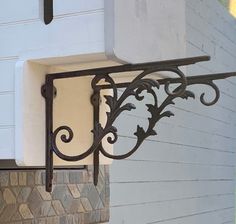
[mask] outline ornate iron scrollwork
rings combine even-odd
[[[231,76],[236,76],[236,73],[224,73],[212,75],[194,76],[186,77],[179,68],[180,66],[192,64],[202,61],[210,60],[208,56],[203,56],[194,58],[180,59],[167,61],[137,64],[132,64],[80,71],[52,74],[47,74],[43,94],[46,100],[46,190],[51,192],[53,173],[53,152],[60,158],[67,161],[77,161],[85,158],[93,153],[94,159],[94,183],[97,184],[99,171],[99,154],[101,153],[106,157],[113,159],[124,159],[132,155],[139,147],[146,138],[157,134],[153,127],[164,117],[170,117],[174,115],[172,112],[166,109],[170,104],[175,104],[174,100],[178,98],[188,99],[190,97],[195,98],[194,93],[186,88],[189,86],[199,84],[210,86],[215,92],[215,96],[213,100],[209,101],[205,101],[205,92],[200,95],[200,101],[203,105],[210,106],[216,103],[220,96],[220,91],[213,81],[217,79],[224,79]],[[91,102],[94,112],[94,127],[92,131],[94,136],[94,140],[90,147],[85,152],[75,156],[69,156],[62,153],[58,147],[56,139],[60,136],[60,140],[65,143],[70,143],[74,137],[73,130],[67,126],[63,126],[57,127],[54,131],[53,124],[53,98],[55,90],[53,84],[53,80],[57,79],[70,78],[89,75],[94,77],[91,83],[93,91],[91,98]],[[141,101],[145,98],[142,94],[145,90],[153,99],[153,104],[146,104],[147,110],[150,114],[148,121],[148,127],[145,129],[138,125],[134,135],[137,139],[135,145],[126,153],[121,155],[111,154],[103,147],[102,140],[105,139],[110,144],[115,144],[118,138],[117,130],[114,123],[123,111],[132,111],[137,107],[132,103],[127,103],[127,99],[132,95],[137,101]],[[101,96],[101,89],[112,89],[112,95],[103,95],[110,110],[106,113],[107,119],[105,125],[102,126],[99,120],[99,104]],[[116,83],[110,73],[120,73],[128,71],[141,71],[131,82],[123,83]],[[163,70],[177,74],[178,78],[168,78],[156,80],[146,77],[154,72],[163,72]],[[161,85],[163,84],[166,97],[162,102],[158,102],[158,92]],[[125,88],[121,95],[118,97],[118,88]],[[172,84],[179,85],[172,91],[169,89]],[[67,132],[67,134],[60,134],[62,131]]]

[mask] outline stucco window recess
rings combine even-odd
[[[112,159],[124,159],[132,155],[139,147],[146,138],[157,134],[154,128],[158,121],[165,117],[170,117],[174,115],[171,111],[165,109],[166,107],[176,102],[173,101],[177,98],[187,99],[190,98],[195,98],[195,94],[186,87],[196,84],[201,84],[209,86],[215,91],[214,99],[209,101],[205,99],[205,92],[200,95],[200,101],[203,105],[210,106],[216,103],[221,95],[218,86],[212,81],[220,79],[224,79],[232,76],[236,76],[236,72],[195,76],[187,76],[181,71],[179,67],[211,59],[207,56],[198,57],[172,60],[137,64],[130,64],[108,67],[83,70],[50,74],[46,75],[45,83],[42,87],[42,95],[44,96],[46,104],[46,190],[50,192],[52,188],[53,170],[53,157],[55,153],[60,159],[73,162],[82,160],[93,154],[94,178],[94,184],[96,185],[98,180],[100,155]],[[59,90],[55,84],[59,81],[64,82],[69,79],[71,82],[78,77],[91,77],[91,98],[86,99],[91,102],[93,109],[93,130],[91,131],[93,135],[93,142],[88,148],[78,155],[69,155],[64,152],[62,148],[75,140],[73,128],[66,124],[54,126],[54,112],[56,105],[56,91],[58,95],[63,89]],[[147,110],[150,114],[147,129],[138,125],[135,133],[136,143],[127,153],[118,155],[111,153],[111,150],[107,149],[106,145],[113,145],[118,139],[117,129],[113,124],[119,116],[125,111],[132,111],[137,107],[131,102],[131,95],[138,101],[142,101],[148,94],[153,100],[151,104],[146,104]],[[178,78],[169,78],[155,79],[155,74],[159,72],[171,72],[178,76]],[[130,73],[134,76],[133,80],[124,82],[117,82],[117,76],[122,76],[122,73]],[[162,84],[166,97],[161,103],[158,100],[158,92]],[[120,96],[118,96],[118,88],[123,88],[124,90]],[[101,105],[102,99],[107,106],[107,109]],[[106,114],[106,120],[100,119],[105,117],[100,114]],[[75,99],[69,97],[67,101]],[[73,111],[74,107],[68,109]],[[144,96],[144,92],[148,93]],[[78,94],[77,98],[81,97]]]

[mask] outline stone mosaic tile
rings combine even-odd
[[[20,215],[21,215],[23,219],[33,219],[34,217],[29,208],[27,204],[20,204],[19,209]]]
[[[26,173],[22,172],[19,172],[19,185],[22,186],[26,186],[27,181],[27,177]]]
[[[53,183],[54,185],[52,194],[45,191],[45,170],[13,171],[0,171],[0,224],[73,224],[92,224],[101,223],[109,221],[109,181],[109,172],[107,166],[101,166],[98,185],[95,187],[92,182],[93,178],[93,168],[89,165],[87,169],[73,170],[54,170],[55,176]]]
[[[0,172],[0,187],[5,187],[9,185],[9,172],[1,171]]]
[[[65,215],[65,210],[61,203],[61,201],[57,200],[53,201],[52,200],[52,205],[57,215],[60,216]]]
[[[16,172],[10,172],[10,181],[12,186],[17,186],[18,184],[18,173]]]

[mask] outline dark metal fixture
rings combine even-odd
[[[181,59],[147,63],[135,64],[129,64],[118,66],[60,73],[46,75],[46,81],[43,87],[42,93],[46,100],[46,190],[50,192],[52,188],[53,168],[53,157],[54,153],[63,160],[70,161],[77,161],[85,158],[93,153],[94,161],[94,184],[96,185],[98,180],[99,166],[99,154],[103,154],[106,157],[113,159],[124,159],[132,155],[139,147],[146,138],[157,134],[154,128],[158,121],[164,117],[170,117],[174,115],[171,111],[166,110],[167,106],[173,104],[176,98],[181,98],[186,99],[195,97],[194,93],[187,89],[187,87],[196,84],[201,84],[209,86],[215,91],[215,96],[213,100],[209,101],[205,100],[205,92],[200,95],[200,101],[203,105],[210,106],[216,103],[220,96],[220,92],[213,80],[224,79],[232,76],[236,76],[236,72],[232,73],[225,73],[186,77],[178,67],[193,64],[198,62],[211,60],[208,56]],[[91,103],[94,111],[93,120],[94,127],[92,131],[94,138],[92,145],[82,154],[75,156],[71,156],[63,154],[58,147],[57,143],[59,135],[62,142],[69,143],[73,140],[73,132],[71,128],[67,126],[53,127],[53,100],[55,96],[55,88],[53,84],[54,80],[68,78],[81,77],[83,76],[92,76],[91,86],[93,90],[91,98]],[[102,140],[106,138],[106,140],[109,144],[113,144],[118,140],[117,129],[112,125],[122,112],[134,110],[137,107],[132,103],[127,103],[127,99],[133,95],[138,101],[142,101],[145,97],[141,94],[145,91],[153,98],[153,104],[146,104],[147,110],[150,114],[148,121],[148,126],[146,130],[142,127],[138,125],[135,133],[136,139],[136,143],[128,153],[120,155],[115,155],[111,154],[103,147]],[[104,95],[106,102],[110,109],[110,111],[106,113],[107,117],[106,123],[102,126],[99,120],[99,107],[101,96],[101,90],[108,89],[112,90],[112,95]],[[131,82],[116,83],[112,77],[117,76],[123,72],[131,72],[134,71],[140,72]],[[156,72],[162,72],[164,71],[171,72],[176,74],[179,78],[167,78],[155,80],[146,76]],[[162,103],[158,102],[157,89],[163,84],[166,97]],[[125,88],[121,96],[118,96],[118,88]],[[173,91],[169,90],[171,86],[175,87]],[[60,134],[63,131],[68,134]]]
[[[43,4],[44,2],[43,10],[44,8],[44,22],[46,25],[50,24],[53,19],[53,0],[44,0]]]

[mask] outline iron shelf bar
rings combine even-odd
[[[235,76],[236,74],[236,72],[229,72],[227,73],[223,73],[209,74],[192,76],[188,76],[186,77],[188,84],[189,85],[194,84],[198,82],[200,82],[204,80],[219,80],[224,79]],[[170,82],[171,84],[178,83],[182,80],[179,78],[164,78],[162,79],[156,79],[160,85],[164,85],[166,82]],[[116,83],[117,88],[126,88],[129,84],[129,82],[125,82],[121,83]],[[111,85],[102,84],[104,85],[99,85],[99,88],[102,89],[111,89]]]
[[[210,60],[210,56],[201,56],[197,57],[185,58],[180,59],[170,60],[161,61],[144,63],[132,64],[128,64],[115,66],[96,68],[83,70],[66,72],[48,74],[50,75],[52,79],[58,79],[69,78],[85,76],[101,75],[115,73],[127,72],[143,70],[154,68],[156,68],[156,67],[165,69],[167,67],[177,67],[184,66]]]

